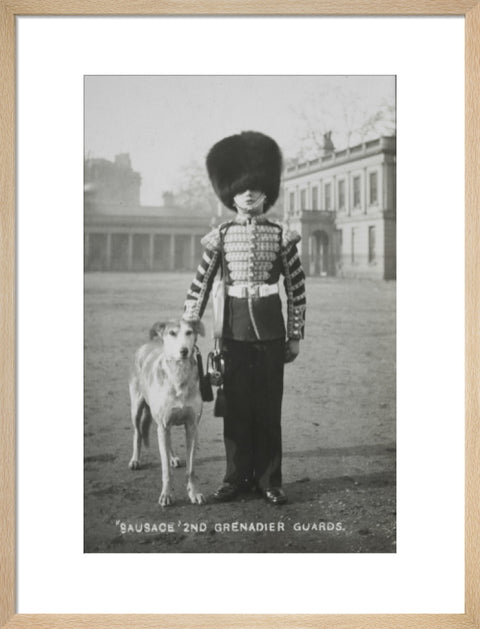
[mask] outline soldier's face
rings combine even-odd
[[[266,197],[261,191],[255,190],[247,190],[234,196],[234,201],[238,211],[240,214],[255,215],[263,213],[263,207]]]

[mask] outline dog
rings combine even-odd
[[[199,491],[194,470],[194,460],[197,444],[198,428],[202,410],[202,401],[199,384],[199,376],[196,355],[196,343],[198,335],[205,336],[204,325],[200,322],[193,323],[182,320],[171,320],[165,323],[156,322],[150,331],[150,341],[139,348],[135,354],[134,362],[129,384],[132,423],[134,428],[133,453],[129,465],[131,470],[139,469],[142,443],[148,446],[149,440],[149,429],[153,419],[157,425],[157,429],[162,471],[162,488],[158,503],[163,507],[173,504],[173,493],[170,467],[179,467],[180,461],[173,451],[171,441],[171,426],[184,425],[186,437],[186,461],[187,491],[190,501],[194,504],[201,504],[205,502],[203,494]]]

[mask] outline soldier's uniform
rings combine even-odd
[[[251,217],[238,214],[235,218],[214,229],[202,239],[204,251],[194,279],[187,294],[184,317],[190,320],[200,319],[204,312],[215,276],[219,271],[225,275],[225,306],[223,332],[223,351],[225,359],[224,385],[226,404],[224,419],[224,437],[226,450],[227,468],[224,481],[235,486],[248,486],[254,484],[263,490],[281,487],[282,482],[281,471],[282,446],[281,441],[281,411],[286,339],[297,340],[303,338],[306,306],[305,291],[305,280],[296,245],[301,236],[286,227],[267,218],[265,214]],[[279,282],[282,276],[286,295],[287,320],[285,325],[279,291]]]

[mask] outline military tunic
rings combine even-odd
[[[226,370],[224,381],[226,408],[224,419],[224,434],[227,462],[226,482],[239,485],[254,483],[262,489],[281,487],[281,405],[283,393],[283,374],[285,351],[285,339],[298,340],[304,337],[306,301],[305,294],[305,278],[296,245],[300,238],[298,234],[262,215],[254,217],[237,215],[235,219],[224,223],[207,234],[202,240],[204,251],[194,279],[187,294],[184,317],[189,320],[199,320],[204,312],[215,276],[219,271],[225,274],[226,293],[223,332],[223,348]],[[285,324],[277,286],[282,275],[285,290],[287,320]]]

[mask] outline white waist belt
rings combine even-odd
[[[278,294],[279,292],[278,284],[262,284],[258,285],[237,285],[227,286],[227,295],[231,297],[243,298],[252,297],[266,297],[274,294]]]

